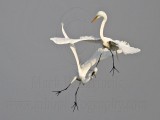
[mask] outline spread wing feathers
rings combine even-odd
[[[99,41],[100,39],[99,38],[95,38],[92,36],[83,36],[78,39],[62,38],[58,37],[50,38],[50,40],[51,40],[57,44],[67,44],[71,43],[72,44],[82,41]]]
[[[83,74],[86,75],[91,67],[98,62],[101,52],[102,54],[100,61],[101,60],[102,60],[112,55],[111,54],[108,50],[109,49],[104,49],[100,48],[96,51],[92,57],[83,64],[81,66],[80,64],[76,50],[76,46],[75,48],[74,43],[70,43],[70,47],[73,53],[76,60],[77,65],[78,69],[78,71],[80,74],[83,70]],[[62,32],[65,38],[71,39],[67,36],[67,35],[64,29],[63,24],[62,22]],[[89,38],[87,35],[87,37],[85,36],[80,38],[83,39]]]
[[[65,25],[62,23],[61,22],[62,28],[62,32],[65,37],[65,38],[56,37],[52,38],[49,39],[51,40],[57,44],[70,44],[68,43],[72,44],[82,41],[100,41],[101,43],[100,39],[101,40],[100,38],[96,38],[92,36],[82,36],[78,39],[73,39],[69,38],[64,30],[63,26]]]
[[[120,50],[123,50],[121,51],[125,54],[132,54],[142,51],[138,48],[135,48],[130,46],[129,43],[128,43],[124,41],[114,40],[115,44],[116,43]]]
[[[78,73],[82,72],[81,71],[80,63],[79,60],[76,49],[75,45],[70,43],[70,48],[72,51],[76,60],[76,62],[78,69]],[[70,39],[69,38],[64,29],[64,25],[65,24],[61,23],[62,27],[62,32],[65,38],[68,39],[66,38]]]
[[[111,56],[111,54],[109,50],[107,49],[99,48],[93,55],[92,57],[83,64],[81,65],[81,69],[82,68],[84,73],[87,74],[87,73],[91,67],[97,63],[102,52],[102,55],[100,60],[101,60],[105,59],[110,56]]]

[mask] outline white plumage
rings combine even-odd
[[[103,18],[100,29],[100,39],[97,40],[101,40],[104,47],[105,47],[111,50],[116,51],[112,49],[116,46],[118,47],[116,48],[117,52],[123,52],[125,54],[133,54],[141,51],[139,50],[141,49],[135,48],[130,46],[129,43],[125,42],[126,41],[114,40],[110,38],[106,37],[105,38],[103,33],[104,31],[104,27],[107,21],[107,14],[103,11],[99,11],[95,17],[92,21],[93,22],[102,17]],[[111,46],[109,42],[110,42],[110,41],[116,44],[115,45],[115,46]]]
[[[84,36],[79,39],[70,39],[66,33],[63,27],[64,26],[62,22],[62,32],[65,38],[53,38],[49,39],[51,40],[57,44],[69,44],[70,47],[73,53],[76,60],[76,62],[78,70],[78,75],[75,77],[74,78],[71,83],[73,83],[76,79],[80,80],[84,83],[86,83],[90,80],[92,79],[92,72],[96,72],[94,73],[95,75],[98,70],[96,67],[92,71],[88,73],[89,70],[91,70],[91,67],[95,65],[98,62],[99,58],[99,57],[102,53],[101,60],[102,60],[110,56],[111,56],[111,54],[108,49],[104,49],[100,48],[97,50],[96,51],[90,59],[85,62],[85,63],[81,65],[79,61],[78,55],[76,51],[76,47],[75,47],[74,43],[81,41],[86,40],[94,39],[94,37],[88,36]]]
[[[69,43],[73,44],[81,41],[100,42],[102,41],[102,43],[101,43],[103,46],[112,50],[112,49],[109,45],[109,41],[111,41],[117,44],[115,45],[118,47],[117,52],[119,53],[123,52],[125,54],[132,54],[142,51],[138,48],[135,48],[130,46],[129,43],[125,42],[126,41],[114,40],[113,39],[106,37],[104,37],[103,32],[105,24],[107,21],[107,16],[105,12],[101,11],[99,11],[96,16],[92,21],[93,22],[97,20],[98,18],[103,17],[103,19],[100,29],[100,38],[96,38],[92,36],[83,36],[78,39],[65,38],[61,38],[53,37],[55,38],[51,38],[49,39],[53,41],[57,44],[69,44]]]
[[[53,37],[55,38],[51,38],[49,39],[53,41],[57,44],[67,44],[71,43],[72,44],[82,41],[96,40],[98,40],[92,36],[83,36],[78,39],[65,38]]]
[[[69,44],[70,47],[72,51],[76,61],[78,72],[78,73],[73,79],[67,87],[59,91],[52,91],[54,92],[58,95],[63,91],[67,90],[72,83],[77,80],[80,81],[77,89],[75,95],[75,101],[73,106],[73,111],[74,111],[76,107],[78,111],[77,98],[77,93],[79,89],[80,84],[82,83],[84,84],[90,81],[97,72],[98,70],[97,66],[100,61],[107,58],[107,57],[112,56],[113,62],[113,67],[110,72],[113,70],[113,76],[114,74],[114,70],[116,70],[119,72],[115,67],[114,64],[114,54],[120,53],[129,54],[133,54],[141,51],[140,50],[140,49],[132,47],[127,42],[118,40],[113,40],[110,38],[104,37],[103,32],[105,24],[107,21],[107,16],[105,12],[101,11],[99,11],[96,16],[92,21],[93,22],[98,19],[98,18],[103,17],[103,20],[100,29],[100,38],[96,38],[92,36],[83,36],[78,39],[73,39],[69,38],[65,31],[63,27],[63,22],[62,25],[62,32],[64,36],[64,38],[57,38],[59,37],[50,38],[54,43],[59,44]],[[80,63],[76,49],[75,45],[74,44],[79,42],[82,41],[87,41],[100,43],[103,47],[98,49],[90,58],[90,59],[85,62],[86,63],[80,64]],[[96,63],[96,65],[92,71],[91,68],[95,65]],[[114,51],[116,52],[111,52]]]

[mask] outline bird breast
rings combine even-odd
[[[103,47],[109,49],[110,47],[108,42],[103,42]]]

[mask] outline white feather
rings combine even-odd
[[[88,72],[91,69],[91,67],[97,63],[99,59],[101,53],[102,53],[101,60],[102,60],[112,55],[111,54],[108,50],[109,49],[105,49],[99,48],[92,56],[92,57],[83,64],[80,64],[78,56],[75,45],[74,44],[74,43],[85,40],[94,40],[96,39],[92,36],[84,36],[79,38],[81,39],[70,39],[66,33],[63,27],[63,22],[62,24],[62,32],[65,38],[50,38],[50,40],[51,40],[57,44],[70,44],[70,47],[72,51],[75,58],[78,70],[78,75],[76,76],[81,79],[83,83],[86,83],[90,81],[91,79],[91,73],[89,73]],[[76,80],[74,78],[71,83],[72,83]],[[96,71],[94,72],[97,72],[97,70],[95,69]],[[87,75],[87,74],[88,73],[88,76]]]
[[[130,46],[129,43],[128,43],[125,41],[114,40],[115,44],[116,43],[120,50],[123,50],[121,51],[125,54],[132,54],[137,53],[141,51],[140,49],[136,48]]]

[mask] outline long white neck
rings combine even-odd
[[[103,35],[104,31],[104,27],[106,22],[107,22],[107,18],[103,18],[103,20],[101,24],[100,31],[100,36],[103,41],[104,37],[104,33]]]

